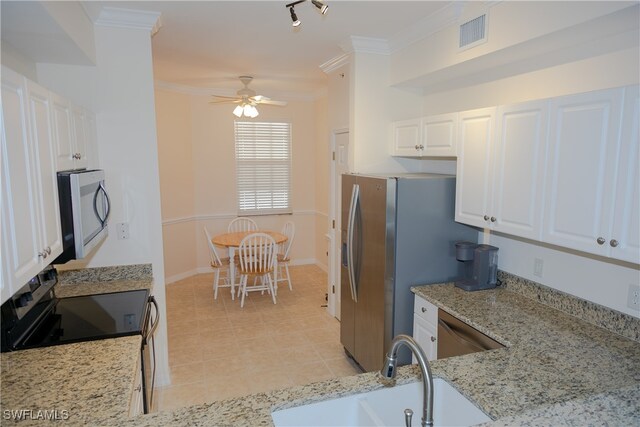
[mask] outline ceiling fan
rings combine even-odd
[[[260,104],[282,106],[286,106],[288,102],[273,100],[262,95],[256,95],[255,91],[247,87],[254,78],[250,76],[239,76],[239,80],[243,83],[244,87],[238,91],[236,96],[213,95],[215,99],[209,103],[231,103],[238,104],[235,108],[233,112],[239,118],[243,116],[253,118],[258,116],[256,105]]]

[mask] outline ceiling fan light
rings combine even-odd
[[[249,116],[250,118],[254,118],[258,116],[259,114],[257,108],[254,106],[250,106],[250,111]]]
[[[245,116],[250,117],[251,113],[252,106],[249,104],[245,104],[243,110]]]
[[[328,10],[328,5],[324,4],[322,1],[318,0],[311,0],[314,6],[316,6],[319,10],[322,15],[326,14]]]
[[[301,23],[298,19],[293,7],[291,7],[289,8],[292,21],[292,26],[294,27],[298,27]]]
[[[241,117],[243,112],[243,108],[241,105],[237,105],[233,111],[233,113],[236,117],[240,118]]]

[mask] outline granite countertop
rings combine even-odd
[[[69,425],[116,425],[129,418],[129,403],[132,395],[134,380],[140,356],[141,336],[129,336],[119,338],[78,343],[6,353],[2,353],[0,365],[2,370],[1,379],[2,425],[42,425],[43,421],[37,417],[45,417],[43,411]],[[11,417],[10,411],[22,411],[32,411],[25,413],[26,419],[18,422]]]
[[[577,425],[592,424],[631,425],[640,422],[640,343],[528,298],[510,288],[467,293],[450,284],[413,287],[415,293],[506,345],[501,349],[434,361],[430,364],[434,376],[445,379],[495,420],[488,425],[514,425],[549,424]],[[385,387],[376,373],[369,373],[212,403],[128,418],[128,406],[140,342],[123,342],[131,337],[29,351],[29,359],[13,359],[13,353],[2,357],[2,409],[22,408],[24,404],[39,409],[61,408],[73,412],[73,424],[150,426],[167,425],[272,426],[271,411]],[[608,323],[622,326],[620,332],[633,337],[637,336],[640,319],[621,316]],[[36,365],[35,378],[42,378],[35,389],[36,402],[21,400],[29,386],[28,379],[34,374],[15,367]],[[396,384],[418,381],[419,369],[415,366],[399,367]],[[55,384],[67,380],[60,397],[51,392]],[[38,352],[42,352],[43,360],[53,362],[40,365]],[[592,316],[593,311],[580,310]],[[54,375],[46,374],[53,369]],[[74,351],[65,352],[64,347]]]
[[[69,297],[144,289],[153,289],[153,278],[150,264],[137,264],[137,265],[91,268],[75,270],[58,270],[58,283],[53,290],[58,298],[65,298]]]

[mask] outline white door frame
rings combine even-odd
[[[332,130],[331,134],[330,167],[329,215],[328,220],[329,238],[330,242],[329,246],[328,285],[328,313],[339,319],[340,317],[340,264],[339,260],[341,240],[340,229],[337,228],[339,223],[336,219],[341,215],[340,207],[337,201],[338,194],[335,194],[337,181],[337,158],[336,141],[337,135],[349,133],[349,128],[340,128]],[[335,219],[335,223],[336,227],[332,226]]]

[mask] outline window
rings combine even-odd
[[[235,121],[236,167],[238,206],[239,214],[262,214],[291,213],[290,198],[291,142],[291,123],[252,122]]]

